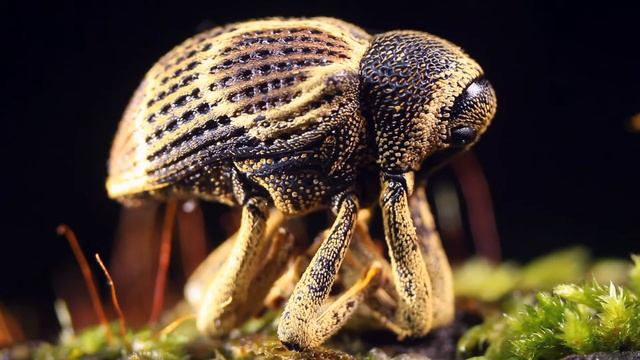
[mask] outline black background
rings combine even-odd
[[[189,1],[120,3],[105,1],[3,3],[2,58],[10,63],[2,68],[0,203],[3,209],[0,250],[0,301],[10,306],[34,306],[44,318],[51,318],[51,274],[73,261],[68,247],[55,233],[56,224],[67,222],[78,232],[87,253],[100,252],[108,256],[120,206],[107,198],[104,186],[109,146],[121,113],[142,76],[158,57],[191,35],[210,26],[261,16],[325,15],[338,17],[372,30],[417,29],[440,35],[464,47],[482,66],[498,93],[499,109],[493,125],[475,149],[491,187],[505,257],[524,260],[555,248],[577,243],[588,244],[598,256],[624,256],[640,249],[639,203],[640,199],[640,134],[627,128],[631,117],[640,111],[640,28],[637,9],[608,2],[599,9],[583,2],[429,2],[407,3],[393,0],[383,4],[322,1],[208,1],[195,3]]]

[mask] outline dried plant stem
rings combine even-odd
[[[166,336],[174,331],[185,322],[189,320],[193,320],[196,318],[195,314],[187,314],[176,319],[169,324],[165,327],[158,333],[158,338],[162,338]]]
[[[469,216],[469,223],[476,250],[480,255],[489,259],[496,263],[501,262],[501,250],[499,236],[496,224],[491,195],[487,181],[481,166],[474,154],[472,152],[468,152],[455,159],[452,163],[452,168],[456,176],[465,199]]]
[[[103,304],[98,294],[93,275],[90,267],[77,239],[76,235],[70,227],[64,224],[62,224],[57,227],[57,233],[62,236],[65,236],[70,246],[79,265],[96,314],[105,331],[109,343],[112,343],[113,339],[113,335],[110,328],[104,308]]]
[[[117,294],[114,283],[111,277],[109,272],[100,258],[99,254],[95,254],[95,257],[104,274],[107,279],[110,290],[113,305],[117,313],[119,321],[120,333],[121,337],[125,340],[126,332],[126,320],[118,299]]]
[[[182,204],[179,208],[176,215],[176,224],[178,236],[179,249],[182,259],[182,267],[185,278],[188,278],[198,266],[206,258],[207,252],[207,245],[204,220],[203,212],[199,204],[193,199]]]
[[[5,321],[5,318],[3,313],[1,309],[0,310],[0,347],[8,346],[14,343],[14,339],[10,330],[8,323],[10,321]]]
[[[174,199],[167,203],[161,237],[158,271],[157,272],[153,298],[153,303],[149,323],[153,325],[157,323],[161,314],[163,307],[164,296],[166,288],[166,282],[171,253],[171,243],[174,223],[177,207],[177,201]]]

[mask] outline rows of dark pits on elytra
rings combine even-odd
[[[294,112],[290,114],[289,119],[294,119],[307,113],[311,111],[319,108],[324,105],[331,103],[338,97],[342,95],[341,93],[336,93],[334,94],[326,94],[322,96],[318,99],[310,102],[301,107],[299,110]],[[263,116],[258,116],[254,121],[259,126],[264,127],[268,127],[272,124]],[[293,98],[300,96],[301,95],[300,91],[293,96]]]
[[[289,87],[306,79],[305,75],[300,74],[295,76],[291,76],[281,79],[273,79],[269,81],[265,81],[229,95],[228,100],[234,102],[253,97],[260,94],[264,95],[273,90]],[[149,135],[146,139],[147,144],[151,144],[154,141],[162,137],[165,133],[174,131],[179,127],[194,119],[197,114],[203,115],[207,113],[217,104],[202,103],[193,110],[187,110],[181,115],[170,120],[163,126],[156,129],[153,134]],[[302,93],[298,92],[297,93],[271,97],[266,99],[262,99],[256,103],[248,104],[234,114],[236,116],[243,114],[252,114],[259,111],[284,105],[290,102]],[[194,89],[190,94],[179,97],[173,103],[165,105],[160,111],[161,114],[166,114],[172,109],[181,107],[194,100],[200,98],[199,89]],[[156,158],[158,154],[154,153],[149,157]],[[157,152],[166,152],[161,149]],[[188,139],[182,139],[186,142]]]
[[[211,162],[213,157],[216,153],[224,151],[228,152],[231,149],[237,149],[243,147],[256,148],[260,143],[258,139],[252,138],[246,136],[246,129],[242,128],[233,128],[222,136],[213,138],[201,143],[193,144],[194,146],[181,153],[176,157],[168,161],[157,163],[154,167],[147,169],[147,173],[161,182],[171,182],[182,177],[189,172],[197,171],[204,165],[203,160]],[[217,159],[220,160],[225,157],[221,157]],[[230,138],[234,141],[229,142]]]
[[[318,29],[296,28],[286,29],[260,30],[253,32],[240,34],[241,40],[232,47],[228,47],[223,50],[222,55],[227,55],[257,43],[264,44],[271,44],[278,43],[285,44],[295,42],[304,42],[320,44],[333,48],[337,48],[348,49],[346,43],[333,35],[324,33]],[[183,49],[184,55],[179,56],[172,62],[167,63],[164,68],[165,71],[173,66],[177,66],[183,62],[192,58],[198,53],[209,51],[212,47],[212,41],[202,44],[205,40],[213,38],[222,34],[238,30],[234,27],[223,28],[218,31],[212,32],[197,38],[195,44],[190,44]],[[167,75],[160,81],[163,85],[172,77]],[[309,35],[322,35],[334,41],[328,41],[324,39]],[[293,34],[307,33],[308,35],[293,35]],[[196,45],[200,45],[199,49],[192,49]],[[277,35],[285,35],[279,37]]]
[[[321,98],[308,103],[299,110],[289,115],[287,122],[291,122],[294,119],[305,114],[310,111],[317,109],[324,105],[332,102],[342,94],[336,93],[334,94],[324,94]],[[304,126],[293,132],[285,132],[273,138],[266,139],[264,142],[265,146],[269,147],[279,143],[285,143],[295,136],[302,135],[307,131],[310,126]],[[264,116],[260,115],[255,118],[254,121],[258,126],[265,127],[270,127],[272,124]],[[299,96],[300,92],[296,95]]]
[[[305,81],[308,77],[304,74],[295,74],[297,75],[292,75],[282,78],[277,78],[261,82],[251,86],[248,86],[238,91],[232,92],[227,96],[227,100],[232,103],[235,103],[248,98],[252,98],[258,95],[265,95],[272,91],[290,87],[298,83]]]
[[[212,108],[218,105],[219,101],[214,103],[203,102],[191,109],[184,111],[180,116],[174,117],[163,125],[156,128],[155,131],[146,138],[146,144],[151,145],[154,140],[160,139],[165,133],[171,132],[191,121],[198,115],[204,115],[210,112]],[[174,103],[170,104],[171,108],[179,108],[184,106],[194,100],[200,99],[199,89],[194,89],[190,94],[181,96],[174,101]],[[168,112],[169,108],[165,111]]]
[[[188,132],[178,137],[173,141],[165,145],[146,157],[148,161],[153,161],[169,153],[172,149],[181,147],[181,146],[198,138],[209,134],[222,126],[227,125],[231,123],[231,117],[223,115],[208,120],[200,126],[194,127]]]
[[[185,44],[183,47],[172,50],[176,52],[180,51],[185,54],[178,56],[172,61],[167,61],[163,68],[165,72],[170,68],[180,65],[183,62],[192,58],[199,52],[205,52],[210,50],[213,45],[211,41],[201,44],[204,42],[222,34],[227,32],[231,32],[236,30],[235,26],[228,28],[221,28],[216,31],[205,32],[198,34],[193,38],[193,42],[189,44]],[[164,73],[160,72],[155,75],[156,80]],[[166,84],[166,80],[164,77],[161,82]],[[194,49],[195,46],[200,46],[199,49]]]
[[[239,109],[234,113],[234,117],[246,114],[254,114],[261,111],[265,111],[273,108],[280,107],[289,103],[302,94],[300,91],[293,94],[286,94],[282,96],[274,96],[254,103],[250,103]],[[311,102],[307,104],[298,111],[292,114],[292,118],[300,116],[312,110],[318,109],[323,105],[332,102],[337,97],[343,95],[340,93],[333,94],[325,94],[319,99]],[[259,115],[253,121],[262,127],[269,127],[271,123],[267,121],[265,115]]]
[[[151,169],[147,170],[147,173],[155,178],[157,182],[176,182],[191,174],[198,172],[208,164],[204,160],[223,148],[219,146],[214,151],[211,147],[212,144],[223,145],[224,140],[232,139],[238,139],[232,144],[228,144],[225,148],[233,148],[236,155],[241,157],[248,156],[251,158],[258,156],[269,156],[269,148],[276,151],[272,158],[276,159],[289,154],[279,152],[289,147],[292,149],[296,147],[296,143],[309,131],[310,126],[305,126],[290,132],[281,133],[276,137],[262,142],[257,139],[245,136],[247,131],[242,128],[233,129],[224,139],[218,138],[210,140],[209,143],[202,143],[195,147],[183,153],[178,157],[166,163],[162,163]],[[183,163],[187,158],[197,156],[188,163]]]
[[[178,148],[198,137],[205,135],[209,132],[213,131],[221,125],[227,125],[231,122],[231,118],[224,115],[207,121],[201,126],[195,128],[179,137],[170,144],[166,144],[161,148],[148,156],[146,160],[153,161],[168,153],[171,149]],[[275,96],[264,99],[256,103],[249,104],[234,113],[234,117],[244,114],[253,114],[258,111],[262,111],[281,106],[291,102],[303,93],[297,92],[294,94],[287,94],[279,96]],[[256,118],[256,122],[266,120],[265,116],[261,115]],[[155,139],[163,135],[162,131],[156,134]],[[172,127],[173,130],[179,125],[185,124],[182,122],[176,124],[176,127]],[[195,109],[200,109],[201,104]],[[154,140],[150,137],[149,142]],[[261,126],[265,126],[262,121]]]
[[[246,137],[246,130],[242,128],[236,129],[225,139],[234,138],[239,140],[231,146],[242,155],[244,149],[245,155],[252,157],[265,155],[264,151],[269,147],[286,145],[305,135],[309,130],[309,126],[299,128],[294,131],[282,133],[276,137],[262,142],[255,138]],[[176,158],[155,168],[150,169],[146,172],[160,178],[159,182],[173,182],[183,178],[191,173],[199,171],[200,166],[190,166],[190,164],[179,164],[189,157],[197,155],[201,158],[205,157],[206,153],[212,150],[208,147],[214,143],[210,144],[204,143],[195,148],[181,154]],[[280,154],[274,157],[277,158],[287,156],[287,154]],[[221,144],[221,139],[215,139],[215,144]],[[172,170],[177,170],[171,174],[165,175]],[[261,145],[264,146],[260,152],[258,148]],[[206,164],[199,164],[203,166]],[[246,152],[248,148],[249,152]]]
[[[252,66],[239,69],[233,76],[226,76],[210,86],[210,90],[225,88],[230,86],[236,82],[244,82],[260,76],[267,76],[273,73],[283,72],[315,66],[326,66],[333,63],[331,60],[323,58],[301,58],[297,59],[284,60],[268,63],[263,63],[256,67]]]
[[[171,66],[177,66],[181,63],[195,56],[199,52],[206,52],[212,48],[212,42],[203,43],[206,39],[211,39],[225,33],[231,32],[237,30],[236,26],[225,29],[225,28],[220,29],[220,31],[216,31],[206,34],[202,36],[197,38],[195,44],[189,44],[181,51],[185,52],[184,55],[178,56],[174,61],[169,63],[165,65],[164,70],[168,70]],[[200,49],[194,49],[193,47],[201,44]]]
[[[197,73],[193,73],[185,76],[180,79],[180,81],[173,84],[165,91],[161,91],[155,98],[151,100],[147,103],[147,107],[151,106],[157,102],[162,100],[168,96],[174,93],[181,88],[185,87],[189,85],[194,81],[198,79],[199,75]],[[161,114],[164,114],[170,109],[171,105],[167,103],[160,111]],[[151,114],[147,119],[148,123],[153,123],[156,118],[156,114]]]
[[[169,63],[165,65],[164,70],[168,70],[170,67],[179,65],[181,63],[193,57],[199,52],[205,52],[211,49],[213,43],[209,42],[202,44],[204,41],[208,40],[225,33],[232,32],[238,29],[235,27],[224,27],[214,31],[208,32],[196,35],[196,39],[195,43],[187,45],[182,51],[186,51],[185,55],[178,56],[174,61]],[[194,49],[192,48],[197,45],[201,45],[199,49]]]
[[[261,30],[240,34],[241,40],[233,47],[228,47],[223,50],[223,55],[239,50],[244,47],[257,43],[268,44],[274,43],[309,42],[322,44],[334,48],[348,48],[344,41],[330,34],[326,34],[316,29],[295,28],[291,29],[283,29]],[[235,27],[224,27],[215,31],[207,32],[196,35],[193,43],[187,45],[181,50],[184,54],[175,58],[175,60],[167,62],[164,67],[165,71],[193,57],[199,52],[204,52],[209,51],[212,47],[212,41],[204,42],[225,33],[231,32],[238,29]],[[335,42],[333,42],[314,36],[307,36],[310,35],[319,35],[322,34]],[[162,85],[166,83],[169,77],[166,77],[161,80]],[[294,35],[292,34],[306,33],[307,35]],[[157,73],[156,78],[162,75],[162,73]],[[271,36],[285,35],[280,37],[273,37]],[[195,46],[200,46],[199,49],[194,49]]]
[[[170,80],[174,80],[183,74],[187,74],[180,82],[174,84],[166,91],[160,92],[157,97],[149,101],[146,106],[149,106],[174,92],[178,89],[189,84],[189,83],[198,78],[198,74],[188,74],[190,72],[194,70],[201,62],[197,60],[193,60],[186,65],[177,69],[171,74],[166,75],[159,81],[162,86],[166,85]],[[206,36],[199,37],[195,43],[187,45],[184,49],[180,50],[186,54],[177,57],[174,61],[167,63],[164,67],[164,72],[160,72],[154,77],[157,79],[172,67],[178,66],[183,62],[192,58],[199,52],[208,52],[213,46],[211,42],[199,45],[206,40],[221,34],[225,32],[229,32],[235,30],[235,28],[230,28],[228,29],[222,29],[219,31]],[[193,49],[193,46],[201,45],[199,49]]]
[[[164,67],[164,72],[159,72],[155,75],[155,79],[157,79],[164,74],[172,67],[178,66],[183,62],[190,59],[200,52],[205,52],[209,51],[212,47],[212,43],[210,42],[203,45],[198,49],[192,49],[194,45],[190,45],[184,49],[180,49],[184,52],[184,51],[188,51],[184,55],[177,57],[175,61],[167,63]],[[195,68],[199,63],[196,59],[185,66],[180,68],[176,69],[173,74],[168,74],[163,77],[160,81],[162,85],[166,84],[170,80],[178,76],[182,73],[190,70]]]
[[[285,105],[291,103],[293,100],[301,95],[301,92],[297,92],[295,93],[269,97],[254,103],[250,103],[239,109],[234,112],[234,117],[239,116],[245,114],[251,115],[261,111],[264,111]]]
[[[305,32],[312,35],[323,34],[320,30],[296,28],[294,29],[284,29],[262,30],[251,33],[241,34],[243,44],[237,48],[226,48],[222,54],[238,51],[244,46],[248,46],[256,42],[276,43],[305,42],[320,43],[331,48],[346,48],[346,45],[337,43],[342,41],[329,33],[324,36],[337,41],[334,43],[310,36],[303,35],[294,36],[290,34]],[[270,50],[264,49],[241,55],[234,59],[230,59],[214,67],[210,70],[212,74],[220,70],[228,68],[236,64],[242,64],[252,60],[257,60],[272,56],[300,54],[310,54],[332,56],[336,56],[340,58],[348,58],[348,56],[340,52],[324,48],[306,47],[286,47],[282,49],[274,49]],[[280,62],[269,65],[269,69],[263,66],[260,70],[252,71],[250,76],[237,76],[241,81],[244,77],[247,80],[253,76],[272,71],[285,71],[295,68],[310,66],[327,65],[332,62],[326,58]],[[147,103],[148,107],[161,100],[198,78],[198,74],[188,74],[179,81],[171,85],[168,89],[161,92]],[[197,44],[191,44],[185,49],[186,53],[165,66],[165,70],[193,57],[199,52],[205,52],[211,49],[213,43],[209,42],[202,45],[197,50],[191,48]],[[161,85],[165,85],[172,80],[195,69],[201,62],[193,61],[185,66],[175,70],[171,75],[167,75],[160,80]],[[198,45],[208,38],[235,30],[235,28],[221,30],[214,34],[197,40]],[[280,38],[260,37],[260,35],[267,34],[274,35],[283,33],[288,35]],[[226,77],[221,83],[230,83]],[[151,115],[148,120],[152,121],[156,118]]]
[[[273,72],[284,72],[311,66],[325,66],[331,64],[331,60],[323,58],[305,58],[300,59],[281,61],[262,65],[258,68],[242,69],[237,72],[233,77],[227,76],[211,86],[211,90],[218,88],[228,87],[236,81],[247,81],[256,76],[265,76]],[[226,68],[231,66],[235,63],[242,63],[247,62],[251,59],[259,60],[275,55],[273,50],[268,50],[264,49],[245,55],[233,60],[228,60],[213,68]],[[193,80],[197,79],[198,74],[189,74],[166,90],[161,91],[156,97],[148,101],[147,106],[149,107],[181,88],[190,84]],[[298,54],[321,54],[326,53],[330,56],[335,55],[335,52],[324,49],[314,49],[313,48],[288,48],[282,49],[282,53],[286,55],[295,53]],[[184,73],[195,69],[200,62],[194,61],[183,68],[176,70],[170,78],[174,79]],[[150,117],[152,123],[155,117]]]
[[[170,144],[167,144],[152,154],[147,157],[147,160],[152,161],[156,160],[168,154],[170,150],[181,147],[185,144],[194,141],[196,138],[204,136],[213,131],[219,128],[220,125],[228,125],[232,120],[227,116],[222,116],[207,121],[201,126],[193,129],[189,132],[179,137]],[[337,93],[335,94],[325,94],[319,99],[308,104],[298,112],[292,114],[290,117],[292,119],[302,115],[307,112],[320,107],[324,104],[332,102],[342,94]],[[274,138],[265,140],[264,145],[267,147],[280,144],[285,143],[295,136],[304,134],[308,127],[304,127],[294,132],[283,133]],[[183,154],[169,163],[163,164],[163,166],[169,166],[176,163],[193,154],[194,151],[188,151]],[[270,124],[263,115],[259,115],[254,120],[259,126],[268,127]],[[302,94],[297,92],[293,97],[288,97],[285,101],[290,101],[297,96]],[[234,136],[242,136],[246,131],[245,129],[235,129],[242,133]],[[246,143],[244,146],[258,145],[258,143],[252,144]],[[214,140],[218,143],[224,139],[218,138]],[[281,101],[280,97],[276,97],[274,101]],[[206,144],[201,145],[206,146]]]
[[[254,32],[241,34],[240,39],[231,46],[222,50],[222,55],[227,55],[233,52],[239,51],[247,47],[258,44],[260,45],[302,43],[314,43],[333,48],[349,49],[347,43],[330,34],[323,33],[322,31],[315,29],[303,29],[284,29],[262,30]],[[323,35],[319,38],[317,35]]]
[[[160,82],[161,85],[165,85],[169,80],[177,78],[179,76],[184,73],[194,70],[200,63],[199,61],[195,60],[186,65],[186,66],[176,69],[172,74],[164,77]]]
[[[209,71],[210,74],[215,74],[221,71],[231,68],[232,66],[246,64],[252,61],[257,61],[277,57],[287,56],[289,57],[299,55],[320,55],[320,58],[313,58],[310,60],[325,60],[329,65],[331,61],[325,57],[336,57],[344,59],[349,57],[343,53],[333,50],[327,48],[310,46],[286,46],[280,48],[260,49],[242,54],[235,57],[227,59],[220,63],[212,67]],[[294,59],[278,59],[273,65],[292,61]],[[322,65],[321,61],[318,65]]]
[[[166,152],[172,147],[180,146],[184,143],[215,128],[216,124],[225,123],[225,117],[210,120],[201,127],[197,128],[172,142],[148,157],[149,161],[157,158],[161,153]],[[271,71],[273,66],[276,71],[286,71],[297,67],[319,65],[323,64],[326,59],[309,59],[294,62],[288,61],[269,64],[269,68],[263,68],[251,73],[238,74],[239,79],[248,79],[252,76]],[[251,97],[259,93],[268,92],[269,87],[278,88],[278,84],[289,86],[295,83],[295,78],[288,77],[284,79],[276,79],[272,84],[259,84],[254,87],[243,89],[239,94],[233,94],[229,97],[229,101],[237,101],[245,97]],[[263,101],[245,106],[242,112],[250,114],[260,110],[264,110],[271,106],[277,106],[292,100],[291,96],[285,97],[275,97],[270,101]],[[187,111],[180,118],[170,122],[156,135],[160,135],[164,131],[172,131],[184,122],[189,121],[194,118],[194,112]],[[311,52],[315,50],[303,48],[285,48],[282,52],[286,55],[299,52],[303,54]],[[196,108],[199,113],[207,113],[211,106],[205,103]],[[198,63],[190,63],[185,70],[174,72],[174,77],[179,76],[182,72],[190,70],[196,67]],[[184,56],[178,59],[176,64],[195,55],[192,50]],[[240,63],[248,61],[251,57],[247,58],[243,55],[237,58],[235,62]],[[175,91],[180,87],[172,86],[161,98]],[[165,106],[160,112],[165,114],[173,105],[172,103],[169,107]],[[252,55],[256,57],[263,57],[269,53],[262,52]],[[210,49],[210,44],[205,44],[200,50],[204,51]],[[328,50],[327,55],[337,56],[339,53]],[[233,59],[231,63],[227,62],[223,63],[223,67],[229,67],[233,65]],[[321,102],[317,102],[310,108],[317,108],[321,106]],[[290,28],[289,32],[304,31]],[[155,116],[149,117],[149,122],[153,122]],[[340,40],[331,35],[326,35],[335,40]],[[324,54],[324,49],[319,49],[319,54]],[[310,32],[321,33],[317,30],[309,30]],[[186,76],[185,80],[189,81],[193,79]],[[259,31],[254,35],[259,35],[263,32]],[[269,32],[278,33],[277,29]],[[182,99],[180,97],[177,102],[180,103]]]
[[[313,35],[323,35],[333,40],[338,41],[343,41],[331,34],[323,32],[324,31],[314,28],[294,27],[296,28],[284,28],[266,29],[258,30],[251,32],[246,32],[240,35],[244,38],[248,38],[265,35],[278,35],[282,34],[287,35],[302,33]]]

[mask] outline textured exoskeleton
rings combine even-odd
[[[149,198],[198,198],[243,207],[240,231],[217,249],[194,274],[186,287],[185,296],[197,309],[197,328],[212,336],[223,335],[255,313],[274,282],[283,271],[293,246],[291,236],[278,229],[283,218],[327,208],[337,217],[291,294],[279,323],[278,336],[286,347],[297,350],[317,346],[338,330],[376,287],[386,266],[363,252],[353,252],[371,260],[355,283],[335,300],[328,297],[354,233],[360,206],[370,206],[370,198],[379,196],[393,284],[387,289],[395,304],[391,313],[366,305],[375,318],[402,337],[424,335],[434,326],[450,322],[453,312],[450,270],[438,241],[431,250],[421,246],[408,199],[414,191],[414,175],[433,159],[469,148],[486,129],[495,112],[495,94],[479,66],[458,47],[436,36],[417,31],[393,31],[373,36],[351,24],[332,18],[286,19],[275,18],[238,23],[209,30],[185,41],[159,60],[145,76],[125,112],[112,146],[107,184],[109,195],[129,204]],[[422,207],[423,217],[430,218],[428,207]]]

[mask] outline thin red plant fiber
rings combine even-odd
[[[126,334],[126,319],[122,310],[118,299],[116,290],[115,285],[109,272],[99,256],[99,254],[95,254],[95,257],[104,274],[107,279],[110,290],[112,302],[115,309],[117,313],[119,321],[120,333],[121,337],[125,340]]]
[[[469,224],[476,250],[480,255],[496,263],[500,262],[501,258],[501,250],[499,236],[497,228],[489,186],[481,166],[474,154],[469,151],[455,159],[452,163],[452,168],[460,185],[461,190],[466,202],[469,218]]]
[[[173,229],[177,208],[177,201],[174,199],[168,202],[166,206],[165,214],[161,236],[160,252],[158,269],[156,277],[153,299],[153,303],[149,323],[153,325],[157,323],[160,317],[163,308],[164,296],[166,289],[167,274],[171,255],[171,244]]]
[[[65,236],[72,250],[80,268],[96,314],[100,323],[104,329],[109,343],[113,342],[113,335],[110,328],[104,308],[104,306],[98,294],[93,274],[85,256],[80,246],[76,236],[72,229],[67,224],[62,224],[57,227],[57,233],[62,236]]]

